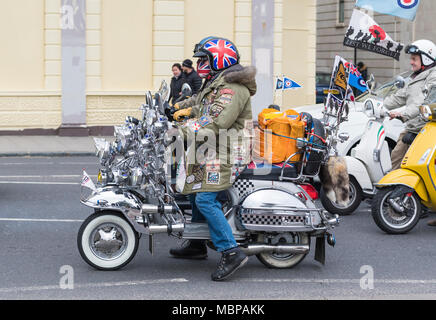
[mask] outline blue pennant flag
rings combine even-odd
[[[288,78],[285,77],[283,81],[284,82],[283,86],[283,90],[290,89],[294,89],[301,88],[301,85],[300,85],[292,80]]]
[[[385,14],[396,16],[410,20],[414,20],[421,0],[361,0],[357,0],[356,6],[369,10],[375,11],[380,13]]]
[[[279,78],[277,78],[276,86],[276,90],[282,90],[283,88],[283,80]]]
[[[349,77],[349,85],[357,89],[362,92],[366,92],[368,89],[367,85],[361,74],[359,72],[355,71],[356,72],[350,72]]]

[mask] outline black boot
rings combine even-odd
[[[175,257],[177,258],[192,259],[203,259],[207,258],[207,249],[206,244],[204,240],[187,240],[181,248],[176,248],[170,249],[170,254]]]
[[[238,247],[232,249],[224,251],[222,255],[221,259],[217,267],[217,270],[211,276],[213,281],[221,281],[226,279],[232,275],[236,270],[245,265],[248,260],[248,258],[244,252]]]

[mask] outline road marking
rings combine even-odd
[[[57,163],[53,162],[19,162],[15,163],[11,162],[0,163],[0,167],[2,165],[6,166],[15,165],[57,165],[55,164],[64,165],[98,165],[98,164],[97,160],[96,162],[61,162]]]
[[[10,175],[3,175],[5,176],[0,176],[0,178],[78,178],[84,176],[82,175],[14,175],[16,176]],[[88,175],[91,177],[97,177],[97,175]]]
[[[182,278],[177,278],[175,279],[163,279],[147,280],[135,281],[113,282],[94,283],[82,284],[75,284],[73,289],[101,288],[115,287],[126,286],[135,286],[155,284],[178,283],[183,283],[190,282],[186,279]],[[49,285],[45,286],[33,286],[27,287],[5,288],[0,288],[0,293],[6,293],[23,292],[36,291],[57,290],[70,291],[67,289],[61,289],[59,285]]]
[[[237,279],[233,281],[238,282],[257,282],[262,283],[260,282],[283,283],[303,283],[326,284],[354,283],[359,284],[362,279],[285,279],[250,279]],[[385,284],[436,284],[436,279],[422,280],[400,279],[374,279],[374,283]]]
[[[82,222],[85,220],[81,220],[63,219],[39,219],[15,218],[0,218],[0,221],[4,221],[21,222],[70,222]]]
[[[24,181],[0,181],[0,184],[29,184],[48,185],[80,185],[80,183],[76,182],[44,182],[38,181],[40,182]]]

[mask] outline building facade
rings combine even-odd
[[[139,107],[144,101],[144,94],[147,90],[156,91],[163,79],[170,81],[172,64],[191,57],[194,44],[209,34],[233,39],[240,52],[242,65],[252,64],[253,46],[253,23],[272,24],[273,47],[271,76],[285,74],[302,85],[302,89],[273,96],[284,108],[313,103],[315,98],[316,0],[223,0],[219,2],[207,0],[4,0],[0,3],[0,28],[4,45],[0,53],[0,133],[57,133],[62,126],[82,127],[93,135],[93,128],[102,128],[121,123],[127,115],[139,115]],[[272,7],[273,17],[271,21],[252,19],[252,13],[255,3]],[[262,94],[261,86],[258,94]]]
[[[317,72],[331,72],[335,55],[338,54],[350,61],[354,61],[354,49],[343,46],[343,42],[351,17],[354,8],[355,0],[317,0],[317,64],[316,68]],[[406,45],[418,39],[429,39],[436,43],[436,22],[434,18],[434,13],[436,13],[436,2],[428,0],[421,0],[420,6],[418,10],[416,18],[414,22],[396,17],[366,11],[393,39]],[[409,64],[408,57],[403,50],[399,62],[391,58],[365,51],[357,50],[357,55],[356,64],[360,61],[364,62],[367,66],[370,74],[374,74],[377,83],[381,83],[393,78],[400,73],[410,69]]]

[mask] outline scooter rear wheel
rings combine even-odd
[[[268,252],[264,252],[256,255],[259,261],[269,268],[281,269],[290,268],[294,267],[304,260],[307,254],[280,254]],[[297,233],[286,233],[277,235],[275,238],[277,240],[277,244],[282,243],[287,244],[291,244],[310,245],[310,238],[308,234],[303,232]],[[263,234],[259,234],[258,238],[258,242],[265,242],[265,237]]]
[[[409,212],[400,213],[396,211],[388,201],[391,194],[397,187],[386,187],[388,188],[379,189],[374,197],[372,205],[372,216],[376,224],[380,229],[389,234],[403,234],[408,232],[414,228],[419,221],[422,210],[422,206],[419,198],[414,191],[407,201],[408,208],[405,209]]]

